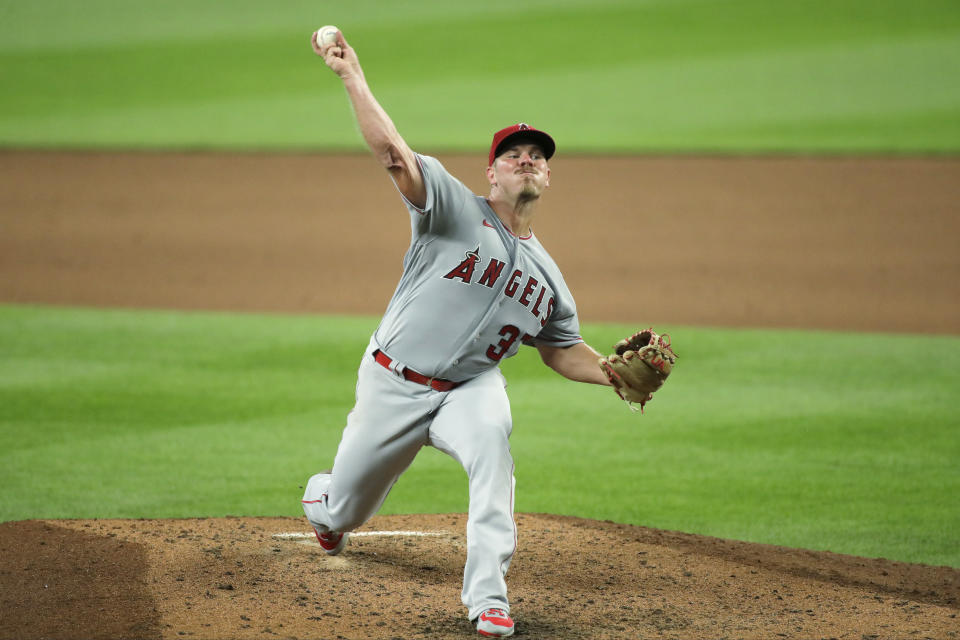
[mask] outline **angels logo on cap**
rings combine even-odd
[[[521,138],[527,139],[540,146],[546,159],[550,159],[554,155],[556,147],[555,142],[549,134],[534,128],[526,123],[518,123],[497,131],[494,135],[488,158],[489,166],[493,165],[495,159],[504,149],[509,141]]]

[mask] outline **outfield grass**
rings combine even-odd
[[[568,514],[760,542],[960,567],[960,518],[955,497],[960,491],[957,391],[960,381],[960,339],[951,337],[874,335],[792,331],[695,329],[676,326],[672,331],[681,359],[674,377],[642,416],[632,413],[607,389],[567,382],[541,365],[532,348],[504,364],[516,422],[512,442],[517,465],[518,511]],[[300,515],[300,487],[309,475],[330,463],[352,401],[357,363],[376,320],[372,318],[132,311],[0,306],[0,521],[33,518]],[[451,459],[427,448],[398,484],[385,506],[384,513],[466,511],[465,475]],[[630,328],[616,325],[588,325],[583,330],[588,341],[603,349]]]
[[[156,2],[37,0],[0,5],[0,146],[170,148],[361,149],[361,143],[340,84],[308,50],[309,31],[327,22],[340,25],[360,54],[372,86],[409,141],[419,150],[482,150],[492,131],[522,119],[552,131],[564,152],[709,151],[958,152],[960,144],[960,4],[953,0],[796,0],[788,3],[763,0],[532,0],[521,5],[504,0],[470,3],[424,0],[414,3],[387,3],[364,0],[347,3],[164,0]]]

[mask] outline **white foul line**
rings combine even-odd
[[[438,532],[404,531],[363,531],[359,532],[350,532],[349,537],[403,537],[407,536],[414,537],[424,537],[449,535],[449,532],[442,531]],[[315,539],[315,533],[287,532],[285,533],[273,534],[272,538],[281,539]]]

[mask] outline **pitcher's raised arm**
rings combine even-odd
[[[342,81],[352,105],[355,117],[364,140],[380,164],[386,168],[402,194],[414,205],[422,208],[426,203],[426,189],[415,154],[400,135],[389,116],[377,101],[367,83],[356,53],[338,29],[334,42],[318,43],[318,31],[311,35],[311,45],[314,51]]]

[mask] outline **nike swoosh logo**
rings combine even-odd
[[[504,617],[498,616],[491,616],[486,614],[488,613],[483,613],[480,620],[492,622],[495,624],[507,624],[509,619]]]

